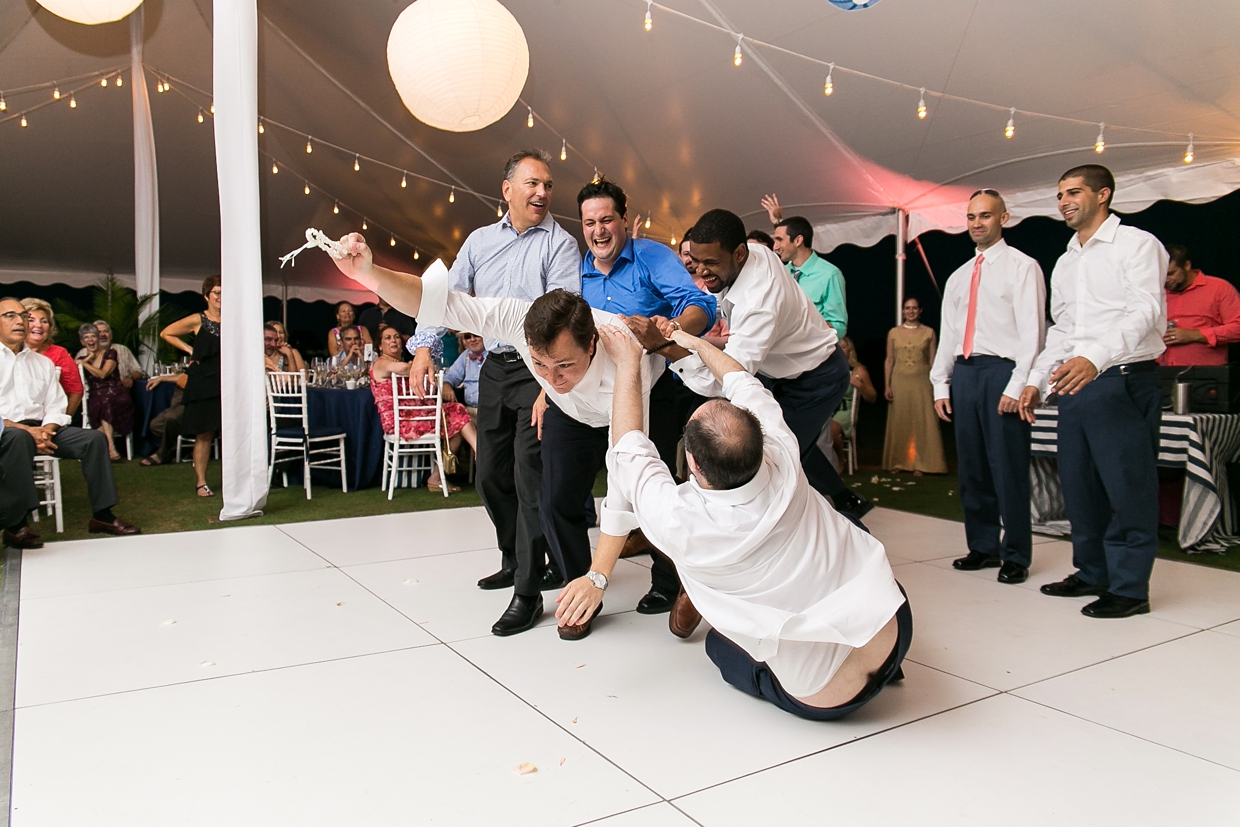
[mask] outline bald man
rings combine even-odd
[[[1005,244],[1001,229],[1009,217],[1002,195],[988,188],[974,193],[967,206],[967,228],[976,245],[976,254],[949,277],[944,290],[941,315],[941,342],[931,374],[938,417],[955,424],[961,501],[964,513],[968,554],[952,564],[964,572],[999,566],[998,582],[1016,584],[1027,580],[1032,548],[1030,508],[1030,426],[1019,416],[1019,399],[1044,339],[1046,287],[1042,271],[1036,260]]]

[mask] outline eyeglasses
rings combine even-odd
[[[483,338],[479,335],[470,333],[466,333],[461,335],[464,340],[469,340]]]
[[[998,191],[990,188],[983,189],[976,190],[970,197],[970,200],[980,195],[985,195],[997,198],[1001,198],[1002,197]]]
[[[5,321],[12,322],[20,318],[22,321],[29,322],[31,318],[31,314],[27,312],[19,313],[15,311],[9,311],[0,315]]]

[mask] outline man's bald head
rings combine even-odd
[[[760,423],[752,413],[725,400],[716,399],[703,404],[693,415],[685,428],[684,439],[686,453],[691,456],[700,476],[699,482],[714,490],[735,489],[751,481],[760,469],[763,459],[763,437]]]

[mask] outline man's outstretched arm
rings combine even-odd
[[[691,335],[682,331],[675,331],[671,337],[673,342],[686,350],[696,353],[718,382],[722,383],[723,379],[726,374],[739,371],[745,372],[744,367],[733,358],[703,339]]]
[[[340,242],[349,252],[343,260],[332,260],[341,272],[367,289],[378,294],[404,314],[417,317],[421,308],[422,294],[422,281],[420,277],[391,270],[374,263],[372,253],[363,236],[357,233],[351,233],[341,238]]]

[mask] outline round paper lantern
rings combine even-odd
[[[142,0],[36,0],[39,4],[56,15],[73,22],[89,25],[93,25],[118,21],[128,16],[141,4]]]
[[[831,4],[845,11],[855,11],[871,7],[876,4],[879,0],[828,0]]]
[[[430,126],[453,132],[476,131],[496,122],[510,110],[524,87],[529,67],[529,51],[522,28],[509,11],[496,0],[416,0],[400,14],[389,35],[387,54],[390,74],[401,99],[413,115]]]

